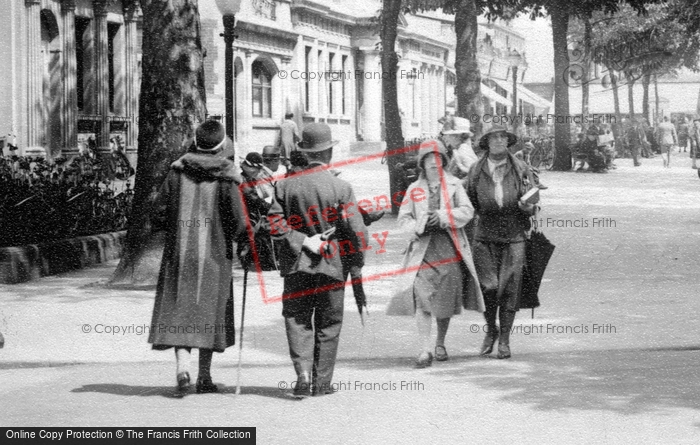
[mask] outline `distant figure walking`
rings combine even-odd
[[[691,138],[692,136],[691,144],[691,148],[692,168],[697,170],[697,159],[700,154],[700,118],[694,118],[691,129]]]
[[[297,149],[297,144],[300,140],[298,126],[293,120],[294,114],[292,113],[285,113],[285,119],[280,126],[280,143],[282,162],[283,164],[288,165],[288,160],[289,162],[291,152],[296,151]]]
[[[678,137],[676,133],[676,130],[673,124],[669,122],[668,116],[664,116],[663,121],[657,128],[657,136],[656,138],[661,148],[664,163],[664,167],[670,167],[670,156],[673,145],[678,143]]]
[[[687,117],[682,117],[680,120],[677,133],[678,137],[679,152],[684,151],[682,152],[687,152],[687,147],[689,136],[689,125]]]

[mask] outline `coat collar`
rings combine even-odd
[[[452,198],[457,188],[462,186],[462,185],[459,179],[449,174],[445,174],[444,179],[449,197]],[[428,194],[429,192],[428,183],[425,177],[421,175],[416,183],[415,187],[420,188],[425,191],[426,198],[421,201],[417,202],[416,204],[422,207],[425,206],[426,212],[428,205]],[[444,196],[441,190],[440,201],[440,209],[444,208]]]
[[[174,162],[171,166],[174,170],[181,172],[197,182],[217,180],[220,181],[231,181],[241,183],[242,179],[238,172],[234,162],[226,158],[213,154],[197,152],[189,152]]]
[[[527,176],[527,172],[528,168],[526,164],[518,159],[512,154],[509,151],[506,158],[507,162],[515,171],[518,177],[522,178]],[[476,168],[484,172],[490,177],[491,175],[489,171],[488,164],[488,151],[479,160]]]

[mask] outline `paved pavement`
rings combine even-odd
[[[451,360],[423,370],[412,369],[418,346],[412,318],[384,316],[384,310],[402,276],[390,276],[367,283],[371,315],[362,329],[349,288],[335,381],[340,391],[332,396],[296,401],[282,388],[295,378],[287,350],[280,303],[263,304],[260,280],[250,279],[244,345],[243,394],[235,396],[238,347],[215,355],[212,374],[224,393],[174,398],[174,358],[172,352],[152,352],[141,330],[150,323],[154,289],[106,288],[104,284],[117,263],[0,288],[0,330],[5,336],[5,348],[0,350],[0,426],[256,426],[260,443],[378,443],[502,443],[698,443],[700,436],[700,302],[698,298],[700,229],[700,180],[684,154],[675,154],[672,169],[663,169],[659,157],[634,168],[630,159],[617,160],[619,168],[608,174],[544,172],[542,180],[551,188],[543,193],[543,229],[557,247],[541,290],[542,308],[518,314],[512,339],[513,359],[478,358],[482,317],[469,311],[453,320],[446,344]],[[370,254],[364,276],[397,269],[407,236],[396,228],[395,219],[389,216],[369,228],[371,233],[389,231],[386,254]],[[354,184],[358,200],[388,193],[388,174],[377,160],[343,168],[343,176]],[[262,278],[267,296],[280,295],[281,279],[267,272]],[[241,272],[237,271],[236,294],[240,306]],[[111,326],[125,328],[127,333],[107,334]]]

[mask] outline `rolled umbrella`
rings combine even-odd
[[[359,313],[361,318],[361,322],[364,327],[364,317],[363,306],[365,309],[368,317],[369,315],[367,308],[367,300],[365,292],[363,287],[362,276],[361,268],[356,266],[351,266],[349,272],[350,277],[354,296]]]

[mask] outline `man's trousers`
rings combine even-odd
[[[324,275],[299,272],[284,278],[283,313],[291,358],[298,376],[306,373],[313,378],[313,384],[315,391],[329,388],[332,380],[343,316],[344,304],[344,283],[332,279]],[[294,295],[309,291],[313,291],[307,295]]]

